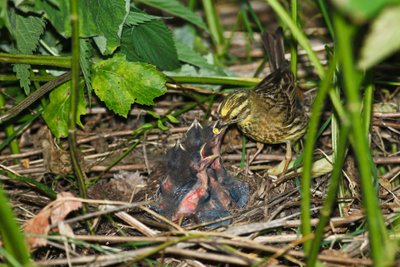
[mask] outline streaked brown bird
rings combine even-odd
[[[256,141],[265,144],[273,144],[286,143],[287,146],[283,172],[285,172],[292,156],[291,148],[291,144],[301,138],[305,133],[309,118],[306,113],[293,74],[290,69],[290,65],[284,56],[284,43],[282,29],[278,28],[274,34],[270,33],[266,33],[262,35],[263,43],[268,56],[271,73],[264,78],[257,86],[251,90],[242,90],[231,93],[223,100],[218,109],[220,125],[224,126],[236,123],[242,132]],[[254,157],[261,151],[262,145]]]

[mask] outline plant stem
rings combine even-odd
[[[13,139],[9,141],[10,151],[11,149],[12,154],[18,154],[20,153],[20,149],[17,141],[15,139],[14,140],[15,136],[14,126],[11,124],[7,125],[6,124],[5,131],[6,135],[9,139],[11,137],[9,136],[14,136],[14,137]],[[4,96],[0,92],[0,108],[4,107],[6,103]]]
[[[361,187],[363,195],[363,204],[366,214],[368,225],[370,246],[372,258],[374,262],[374,266],[384,266],[389,261],[388,252],[387,235],[375,190],[373,186],[372,164],[372,160],[363,122],[361,115],[361,109],[362,105],[360,99],[361,73],[355,68],[353,56],[352,42],[355,30],[340,14],[334,13],[334,24],[336,31],[337,48],[340,64],[342,68],[344,87],[344,91],[348,101],[347,106],[347,110],[352,123],[351,124],[350,141],[354,151],[356,158],[361,181]]]
[[[323,205],[322,209],[320,211],[320,219],[316,228],[315,233],[308,255],[307,262],[306,266],[315,266],[324,232],[324,229],[327,224],[329,220],[332,209],[334,205],[342,172],[342,168],[344,163],[346,152],[347,143],[350,126],[345,126],[340,130],[340,134],[339,138],[333,170],[330,180],[326,198]]]
[[[57,77],[50,75],[44,75],[36,76],[38,75],[33,75],[28,78],[32,81],[45,82],[46,82],[54,80]],[[18,78],[14,75],[0,75],[0,81],[18,81]]]
[[[291,65],[291,69],[296,81],[297,75],[297,41],[294,39],[296,38],[291,37],[291,44],[290,48],[291,52],[291,61],[290,59]],[[298,0],[291,0],[291,16],[293,21],[297,26],[298,24],[298,17],[297,13],[298,7]]]
[[[71,74],[72,73],[68,72],[47,83],[42,86],[37,90],[35,91],[15,106],[13,107],[5,113],[1,115],[0,116],[0,124],[16,116],[28,107],[35,102],[45,94],[60,85],[67,81],[71,79]]]
[[[330,34],[332,39],[334,40],[335,38],[335,36],[332,24],[330,17],[331,17],[328,13],[328,8],[326,5],[326,1],[322,0],[318,0],[318,3],[322,14],[326,25]]]
[[[10,63],[27,64],[36,65],[53,66],[65,68],[70,68],[71,66],[71,58],[69,57],[60,57],[62,56],[57,57],[53,56],[38,55],[34,55],[14,54],[0,53],[0,63]]]
[[[310,206],[311,200],[311,193],[310,195],[311,187],[312,174],[313,156],[313,152],[317,135],[319,121],[324,107],[324,103],[329,91],[332,88],[331,83],[336,64],[336,60],[333,58],[330,63],[327,73],[323,80],[322,80],[317,94],[311,109],[311,115],[308,128],[305,139],[304,156],[303,170],[301,182],[301,231],[303,236],[308,236],[311,232],[311,226],[310,222],[311,218]],[[305,250],[306,254],[311,244],[309,240],[304,243]]]
[[[227,77],[217,77],[219,76],[212,77],[184,76],[170,76],[172,80],[173,81],[181,83],[205,84],[226,85],[248,86],[253,86],[257,84],[262,80],[258,78],[249,78]]]
[[[72,32],[72,45],[71,78],[70,101],[70,109],[68,115],[68,138],[70,149],[71,160],[74,171],[77,177],[80,194],[81,198],[87,198],[86,181],[86,176],[81,167],[78,154],[79,154],[76,137],[76,121],[78,104],[79,90],[79,84],[80,68],[79,61],[80,57],[79,34],[79,24],[78,7],[77,0],[70,0],[70,4],[71,8],[70,12],[70,16]]]
[[[0,187],[0,231],[4,247],[7,252],[23,266],[29,266],[29,255],[26,243],[24,238],[14,217],[12,210],[8,204],[9,202],[5,195],[2,187]]]
[[[224,50],[223,48],[224,46],[224,41],[223,32],[219,17],[215,8],[216,5],[215,5],[214,1],[210,0],[204,0],[202,1],[205,14],[211,35],[212,38],[216,47],[217,53],[220,56]]]
[[[323,67],[314,51],[313,51],[309,41],[308,41],[306,37],[289,15],[280,3],[276,0],[266,0],[281,19],[288,27],[294,37],[302,47],[303,47],[321,79],[322,79],[325,74],[324,68]]]

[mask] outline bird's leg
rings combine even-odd
[[[286,149],[285,160],[285,164],[282,172],[281,175],[282,177],[285,174],[288,168],[290,162],[292,158],[292,150],[291,143],[290,141],[286,141]]]
[[[257,151],[256,152],[249,161],[248,165],[252,165],[251,164],[259,154],[260,154],[264,147],[264,144],[259,142],[256,143],[257,149]]]
[[[290,141],[286,141],[286,150],[285,159],[282,161],[276,166],[272,168],[268,171],[268,174],[276,176],[283,176],[286,172],[292,158],[292,154],[291,143]]]

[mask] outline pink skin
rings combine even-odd
[[[217,177],[210,176],[210,185],[214,190],[218,199],[223,206],[224,208],[228,209],[231,203],[231,199],[230,198],[219,183],[223,180],[218,178],[224,178],[222,177],[218,177],[218,173],[220,172],[222,167],[221,158],[219,154],[220,153],[220,149],[219,148],[224,131],[225,132],[226,128],[220,130],[218,134],[214,136],[210,145],[212,147],[212,151],[214,155],[218,155],[218,158],[211,163],[211,168],[216,171],[217,175]]]
[[[163,182],[161,186],[162,186],[162,189],[166,192],[171,192],[172,188],[173,190],[174,185],[172,181],[171,182],[171,178],[169,175]]]
[[[193,165],[192,166],[197,172],[198,181],[194,187],[194,189],[185,196],[180,203],[178,208],[176,212],[173,216],[171,221],[178,221],[185,216],[195,214],[198,206],[199,201],[207,194],[208,184],[208,176],[206,170],[209,165],[219,156],[217,155],[212,155],[201,159],[200,162]],[[205,146],[203,146],[200,152],[203,156]]]
[[[225,209],[228,209],[231,203],[231,199],[230,198],[219,183],[217,183],[213,176],[210,180],[210,185],[214,190],[218,199]]]

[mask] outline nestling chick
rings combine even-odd
[[[222,164],[220,156],[220,147],[223,131],[216,134],[213,133],[213,126],[208,126],[204,128],[195,120],[187,131],[184,141],[178,143],[168,151],[166,160],[167,174],[161,183],[159,192],[160,198],[158,211],[165,216],[176,222],[183,218],[194,216],[201,222],[215,220],[229,215],[229,209],[233,207],[243,207],[248,198],[249,190],[247,185],[228,174]]]

